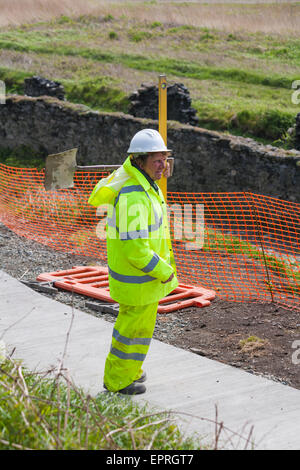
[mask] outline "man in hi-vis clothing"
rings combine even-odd
[[[119,305],[119,313],[113,330],[111,347],[105,363],[104,386],[107,390],[131,395],[145,392],[146,373],[141,369],[147,354],[155,326],[158,302],[178,286],[176,271],[168,227],[166,204],[162,192],[155,182],[160,179],[167,166],[167,156],[169,151],[159,133],[151,129],[144,129],[136,134],[132,139],[128,150],[129,156],[121,167],[108,177],[98,182],[90,196],[89,203],[95,206],[106,204],[108,211],[106,231],[110,295]]]

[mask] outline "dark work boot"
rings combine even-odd
[[[146,381],[147,378],[146,373],[147,372],[143,372],[143,373],[140,378],[134,381],[134,382],[138,383],[142,383]]]
[[[146,392],[146,388],[145,385],[142,384],[136,381],[134,382],[128,386],[118,391],[118,393],[120,393],[126,395],[132,395],[141,394]]]
[[[136,382],[134,382],[126,387],[114,393],[120,393],[126,395],[132,395],[141,394],[146,392],[146,387],[142,384],[135,381]],[[104,383],[103,386],[107,391],[107,388]]]

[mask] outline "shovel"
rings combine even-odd
[[[77,148],[73,148],[60,153],[48,155],[46,158],[45,167],[45,173],[44,186],[46,191],[53,190],[65,189],[74,187],[74,175],[76,170],[91,171],[112,171],[119,168],[122,165],[103,165],[81,166],[77,166],[76,160]],[[170,157],[168,161],[170,165],[170,176],[173,173],[174,159]]]
[[[45,173],[44,186],[46,190],[54,190],[70,188],[74,187],[74,175],[76,170],[93,171],[111,171],[120,167],[120,165],[103,165],[81,166],[77,166],[76,160],[77,148],[73,148],[60,153],[48,155],[46,158],[45,167]]]

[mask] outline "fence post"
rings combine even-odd
[[[165,75],[160,75],[159,78],[159,132],[162,137],[167,147],[167,83]],[[167,202],[167,180],[163,174],[159,182],[159,186],[163,193],[165,199]]]

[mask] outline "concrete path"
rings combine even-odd
[[[183,432],[190,435],[196,432],[206,443],[214,442],[216,409],[218,413],[218,421],[223,422],[226,429],[221,433],[219,447],[241,449],[247,444],[248,450],[254,440],[254,449],[300,449],[300,390],[295,389],[224,364],[160,342],[153,339],[145,364],[148,377],[146,393],[132,398],[144,404],[146,400],[155,409],[176,411],[175,415]],[[58,366],[64,356],[64,367],[68,368],[75,383],[93,395],[102,392],[102,375],[106,356],[110,346],[113,324],[60,303],[32,290],[0,270],[0,338],[5,341],[8,353],[15,347],[14,358],[23,359],[25,365],[32,370],[46,371],[53,366]],[[251,442],[246,443],[249,436]]]

